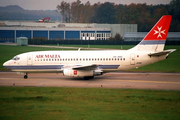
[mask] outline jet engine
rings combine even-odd
[[[63,70],[63,74],[64,76],[79,77],[91,77],[99,75],[102,75],[102,71],[100,70],[79,70],[69,69],[65,69]]]

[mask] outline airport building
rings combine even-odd
[[[126,32],[124,36],[124,41],[140,41],[146,36],[148,32]],[[168,32],[167,41],[180,41],[180,32]]]
[[[111,37],[114,37],[118,32],[123,38],[126,32],[137,32],[137,24],[100,24],[92,23],[88,24],[74,23],[63,23],[55,22],[41,23],[35,22],[29,21],[31,22],[21,21],[22,22],[16,21],[0,21],[0,42],[16,42],[17,37],[26,37],[30,39],[38,39],[57,40],[107,40]]]

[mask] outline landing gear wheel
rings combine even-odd
[[[94,77],[95,76],[90,76],[88,77],[84,77],[84,81],[85,80],[93,79]]]
[[[95,76],[92,76],[88,78],[92,79],[95,78],[93,77]]]
[[[24,79],[27,79],[29,77],[26,75],[24,75]]]
[[[27,73],[25,73],[24,78],[25,79],[27,79],[28,78]]]
[[[84,77],[84,80],[89,80],[89,77]]]

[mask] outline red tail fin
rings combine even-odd
[[[164,47],[168,32],[170,24],[172,17],[171,15],[164,15],[164,17],[163,15],[159,21],[158,21],[150,31],[139,44],[132,49],[133,50],[147,51],[151,51],[156,52],[163,51]]]
[[[155,25],[151,30],[144,38],[143,40],[166,40],[170,24],[172,17],[171,15],[165,15],[161,17],[161,18]]]

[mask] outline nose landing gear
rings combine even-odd
[[[25,79],[29,78],[28,77],[27,73],[25,73],[24,78]]]

